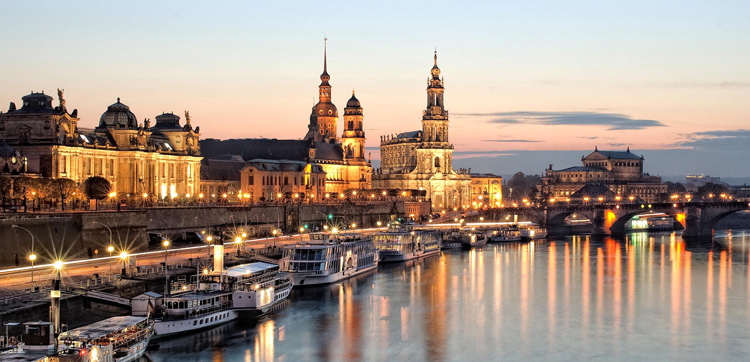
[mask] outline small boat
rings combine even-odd
[[[527,240],[542,239],[547,236],[547,232],[546,228],[541,227],[537,224],[531,224],[525,225],[519,228],[520,235],[522,240]]]
[[[468,250],[475,247],[481,247],[485,246],[488,240],[488,236],[486,232],[481,230],[478,230],[474,228],[466,228],[461,231],[461,244],[463,249]]]
[[[285,247],[280,264],[280,270],[290,275],[293,281],[293,286],[302,286],[317,285],[333,283],[376,269],[379,259],[379,255],[372,238],[356,233],[310,233],[308,241]]]
[[[389,224],[388,229],[382,232],[377,233],[373,236],[373,240],[380,254],[380,262],[400,262],[439,254],[442,244],[442,238],[439,232],[432,230],[418,230],[403,226],[398,221],[394,220]]]
[[[489,243],[512,242],[516,242],[521,241],[521,234],[519,230],[515,229],[503,228],[499,228],[501,229],[494,230],[489,237]]]
[[[137,360],[146,352],[146,348],[153,334],[152,323],[148,317],[132,316],[121,316],[107,319],[82,327],[60,333],[58,339],[61,351],[49,357],[49,362],[128,362]]]

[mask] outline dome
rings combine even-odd
[[[349,107],[354,108],[361,108],[360,102],[359,101],[356,97],[353,90],[352,96],[348,101],[346,107],[349,108]]]
[[[179,123],[180,117],[170,112],[171,113],[164,113],[160,115],[155,117],[156,121],[156,125],[151,127],[152,130],[159,129],[182,129]]]
[[[38,93],[33,92],[30,94],[23,97],[22,98],[23,103],[20,112],[37,113],[49,113],[53,111],[52,103],[53,99],[51,96],[44,94],[44,92]]]
[[[313,109],[314,114],[319,117],[326,117],[324,116],[333,117],[338,117],[337,109],[335,105],[331,103],[324,103],[322,102],[315,105]]]
[[[362,115],[362,109],[361,105],[359,101],[356,97],[353,90],[353,92],[352,96],[347,102],[345,110],[345,114],[350,115]]]
[[[137,118],[130,110],[128,106],[120,102],[120,98],[117,98],[117,102],[109,106],[106,112],[104,112],[100,118],[100,122],[99,127],[109,127],[132,128],[137,128]]]

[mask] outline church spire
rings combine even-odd
[[[324,38],[324,68],[323,72],[320,77],[322,82],[320,86],[329,86],[328,82],[330,79],[329,73],[328,75],[327,70],[327,38],[328,37]]]

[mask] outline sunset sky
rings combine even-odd
[[[422,110],[426,105],[425,87],[435,47],[446,86],[445,102],[451,117],[451,139],[457,152],[454,166],[504,174],[520,171],[538,173],[553,162],[556,169],[580,164],[580,156],[593,149],[630,149],[646,157],[646,170],[654,174],[679,175],[704,172],[721,177],[750,177],[750,1],[611,1],[374,2],[368,5],[357,2],[134,2],[6,2],[0,29],[0,110],[34,90],[56,96],[56,88],[64,88],[68,108],[78,108],[82,127],[95,127],[106,108],[120,96],[142,122],[165,111],[181,115],[188,109],[203,138],[301,138],[305,135],[311,107],[315,103],[323,59],[323,37],[328,37],[328,70],[333,88],[333,99],[341,115],[353,88],[364,107],[367,145],[377,160],[380,135],[419,129]]]

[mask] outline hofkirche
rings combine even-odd
[[[305,194],[306,198],[321,199],[325,193],[336,193],[352,190],[371,188],[372,169],[370,160],[365,155],[365,133],[363,127],[363,109],[354,92],[346,104],[342,137],[337,136],[339,115],[337,107],[332,102],[332,88],[327,68],[327,54],[324,47],[323,72],[320,76],[319,101],[312,109],[306,134],[303,139],[287,139],[283,140],[262,138],[221,140],[207,139],[200,142],[204,159],[202,172],[206,188],[229,170],[229,178],[240,179],[233,181],[247,200],[272,200],[293,193]],[[321,170],[325,175],[322,186],[318,180]]]
[[[0,114],[0,141],[5,143],[4,147],[14,149],[12,160],[24,163],[22,168],[8,167],[8,174],[34,174],[45,177],[58,178],[68,178],[79,183],[92,176],[100,176],[110,180],[112,191],[124,196],[148,194],[148,197],[169,198],[194,194],[199,191],[199,169],[201,159],[199,145],[200,132],[198,127],[192,128],[189,112],[185,112],[186,124],[180,125],[180,116],[170,113],[165,113],[155,117],[157,122],[152,126],[149,118],[139,123],[134,113],[118,99],[100,117],[98,126],[92,129],[79,128],[78,110],[68,111],[63,90],[58,90],[58,105],[53,107],[53,98],[43,92],[32,92],[22,98],[20,109],[11,101],[8,111]]]

